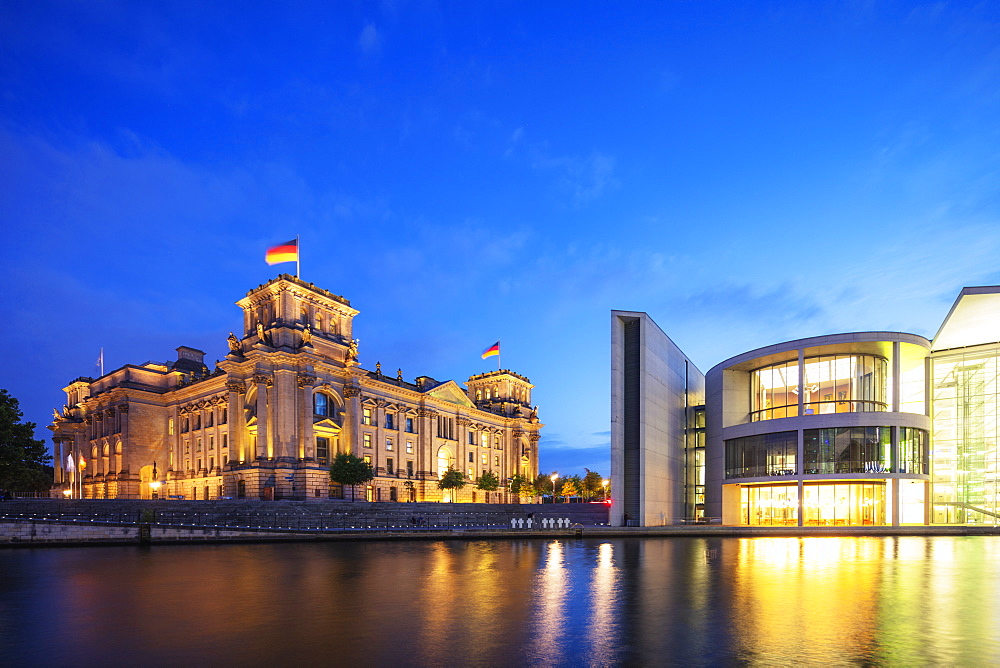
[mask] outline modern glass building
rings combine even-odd
[[[675,383],[665,394],[674,410],[651,416],[671,438],[657,441],[655,431],[643,439],[635,429],[629,430],[635,451],[662,453],[661,457],[685,463],[683,517],[674,505],[669,513],[631,504],[647,526],[659,516],[667,523],[718,521],[728,525],[771,526],[859,526],[1000,522],[1000,451],[997,447],[998,379],[1000,364],[1000,286],[965,288],[932,342],[918,335],[895,332],[858,332],[801,339],[746,352],[712,367],[692,395],[690,378],[702,376],[687,359],[683,385],[679,376],[658,376],[650,383],[648,370],[634,366],[633,376],[645,381],[624,392],[625,366],[615,361],[626,349],[613,346],[612,471],[624,471],[617,453],[624,448],[631,396],[649,413],[649,407],[665,403],[647,395]],[[623,327],[623,312],[613,313],[613,328]],[[671,452],[683,443],[684,453]]]

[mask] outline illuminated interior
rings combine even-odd
[[[887,411],[887,360],[881,356],[852,354],[847,355],[828,355],[806,358],[803,363],[802,397],[804,415],[852,412]],[[751,372],[751,420],[756,421],[797,416],[799,400],[799,367],[798,360],[771,365]]]
[[[798,488],[797,484],[777,485],[743,486],[741,490],[741,523],[745,525],[788,526],[795,526],[798,522]]]
[[[886,524],[887,480],[869,480],[865,481],[807,483],[803,485],[803,524],[807,526],[857,526]],[[741,487],[741,523],[745,525],[770,526],[798,526],[799,493],[797,484],[776,485],[746,485]],[[906,517],[915,523],[922,522],[923,483],[918,480],[916,485],[908,485]],[[913,520],[918,514],[920,519]]]
[[[935,358],[933,364],[933,510],[932,521],[936,523],[997,523],[1000,519],[1000,451],[997,447],[997,417],[1000,410],[1000,359],[997,348],[984,351],[960,353]]]

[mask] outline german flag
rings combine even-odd
[[[483,351],[482,356],[482,360],[492,356],[500,356],[500,343],[499,341],[494,344]]]
[[[298,261],[298,238],[267,249],[265,257],[267,264],[271,265],[279,263]]]

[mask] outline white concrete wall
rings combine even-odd
[[[641,526],[656,526],[679,523],[684,517],[684,463],[687,414],[686,376],[690,376],[695,402],[700,402],[704,394],[704,376],[647,314],[640,312],[612,311],[612,485],[614,502],[611,513],[612,525],[623,525],[622,491],[624,487],[624,322],[635,318],[640,322],[640,398],[639,419],[640,463],[640,511],[638,519]]]

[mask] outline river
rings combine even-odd
[[[915,537],[523,539],[506,541],[424,541],[21,549],[0,549],[0,665],[528,665],[549,666],[777,664],[980,665],[1000,663],[1000,537]]]

